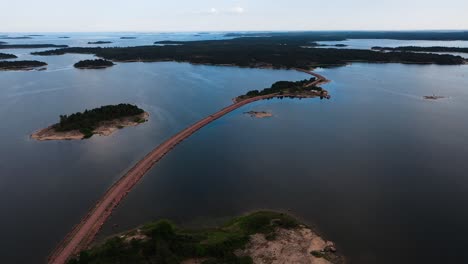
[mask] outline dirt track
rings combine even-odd
[[[153,166],[166,154],[179,143],[203,127],[221,117],[247,104],[257,101],[275,97],[278,94],[271,94],[247,99],[241,101],[233,104],[201,120],[178,133],[157,147],[148,154],[115,183],[112,186],[80,222],[65,238],[54,250],[49,257],[48,263],[59,264],[66,263],[67,259],[72,256],[87,248],[110,215],[113,210],[128,193]],[[328,82],[326,78],[318,74],[305,70],[295,69],[317,77],[318,78],[307,86],[318,85]]]

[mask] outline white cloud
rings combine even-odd
[[[237,14],[241,14],[245,12],[245,9],[239,6],[235,7],[234,7],[229,10],[230,13]]]

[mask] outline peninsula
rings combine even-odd
[[[97,59],[93,60],[84,60],[74,64],[75,69],[76,68],[83,69],[100,69],[114,66],[115,65],[113,62],[106,60],[100,59]]]
[[[0,70],[32,70],[38,68],[43,67],[47,65],[47,63],[39,61],[31,61],[27,60],[29,61],[0,61]]]
[[[113,42],[110,41],[97,41],[93,42],[88,42],[88,44],[109,44]]]
[[[117,105],[109,105],[82,112],[75,113],[69,116],[61,114],[59,123],[53,125],[35,132],[31,136],[31,138],[42,141],[45,140],[75,140],[89,138],[95,134],[107,136],[119,129],[126,127],[133,126],[146,122],[149,116],[150,115],[134,105],[128,104],[121,104]]]
[[[135,229],[110,238],[102,243],[82,252],[76,258],[69,260],[69,264],[92,263],[246,263],[271,263],[272,259],[279,263],[287,263],[292,260],[296,263],[331,263],[338,264],[345,263],[345,258],[337,253],[337,249],[334,243],[324,239],[311,229],[287,214],[276,212],[260,211],[232,219],[220,227],[199,229],[186,229],[178,227],[166,220],[152,222]]]
[[[12,59],[17,58],[17,56],[12,54],[0,53],[0,60],[7,59]]]

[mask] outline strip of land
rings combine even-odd
[[[48,261],[49,263],[58,264],[63,264],[72,256],[87,248],[110,215],[115,208],[152,167],[178,144],[205,126],[227,114],[247,104],[261,100],[277,97],[280,95],[274,93],[241,100],[197,122],[178,133],[157,147],[148,154],[115,183],[111,187],[104,195],[79,223],[73,229],[50,255]],[[329,81],[321,75],[305,70],[299,70],[316,77],[316,80],[309,85],[317,85],[325,83]]]

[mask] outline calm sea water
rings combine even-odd
[[[326,237],[336,242],[352,263],[462,263],[468,260],[464,250],[467,244],[468,170],[468,125],[465,121],[468,113],[468,66],[423,66],[392,64],[354,64],[350,66],[319,71],[333,81],[325,87],[332,93],[332,100],[273,100],[258,102],[239,109],[209,125],[178,146],[147,174],[116,211],[102,232],[101,237],[162,217],[190,226],[201,226],[219,223],[228,218],[251,210],[272,209],[288,211],[319,230]],[[0,72],[0,118],[3,122],[0,140],[0,228],[3,238],[0,242],[0,255],[5,263],[37,263],[45,259],[46,255],[105,191],[115,181],[150,150],[181,129],[231,103],[231,98],[246,91],[265,87],[278,80],[299,80],[309,76],[292,71],[190,65],[185,63],[121,63],[106,70],[76,70],[71,65],[89,55],[66,55],[39,58],[51,64],[45,72]],[[119,102],[135,103],[151,113],[150,122],[137,127],[123,129],[109,137],[94,137],[86,141],[36,142],[27,138],[31,132],[57,121],[58,115]],[[275,116],[268,119],[254,119],[242,113],[250,110],[271,111]],[[425,101],[422,96],[435,94],[449,97],[438,101]],[[21,55],[24,50],[12,50]]]

